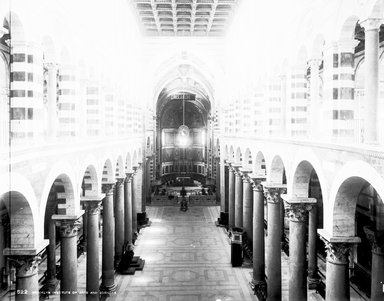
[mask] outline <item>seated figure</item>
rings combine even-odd
[[[127,242],[126,242],[123,247],[123,251],[122,258],[120,262],[118,267],[118,271],[123,274],[129,270],[134,254],[133,247],[133,245]]]

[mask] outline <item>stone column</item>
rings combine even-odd
[[[234,220],[235,227],[243,227],[243,185],[242,174],[238,167],[236,168],[235,177],[235,222]]]
[[[132,231],[132,173],[126,173],[126,177],[124,183],[124,202],[125,200],[124,209],[124,213],[125,217],[124,223],[125,227],[124,232],[124,242],[132,243],[133,232]]]
[[[104,292],[114,292],[116,287],[114,279],[114,236],[115,228],[113,212],[114,205],[113,204],[113,189],[114,183],[110,183],[104,184],[102,186],[103,191],[106,195],[102,202],[103,210],[103,217],[102,240],[102,282],[100,290]]]
[[[57,274],[56,267],[56,227],[55,222],[51,219],[50,218],[49,225],[48,233],[49,239],[49,244],[47,248],[47,277],[44,290],[45,289],[49,290],[51,292],[55,291],[56,286],[57,288],[58,281],[56,277],[56,272]]]
[[[267,286],[267,292],[268,300],[281,300],[281,290],[282,286],[281,269],[281,223],[280,204],[281,200],[280,195],[286,191],[285,185],[275,185],[263,183],[265,196],[267,199],[268,212],[267,223],[267,229],[268,237],[267,235],[266,262]]]
[[[53,215],[52,218],[55,222],[57,227],[59,227],[61,240],[61,270],[62,276],[61,280],[60,287],[61,292],[60,297],[61,300],[69,300],[67,301],[77,300],[77,292],[78,294],[77,285],[77,240],[79,225],[80,224],[79,219],[84,212],[74,216],[60,215]]]
[[[364,130],[365,142],[371,143],[373,142],[377,142],[378,118],[378,108],[379,86],[379,30],[383,20],[371,18],[360,23],[365,28],[365,103],[364,126]]]
[[[16,284],[15,301],[38,301],[39,299],[38,269],[38,264],[41,258],[35,255],[17,255],[15,256],[11,256],[9,259],[16,269]]]
[[[229,227],[231,228],[235,226],[235,172],[231,165],[230,164],[229,175],[229,186],[228,190],[229,202],[228,206],[229,220]]]
[[[353,244],[360,242],[359,237],[330,237],[323,229],[319,229],[318,232],[326,247],[327,252],[326,275],[326,301],[350,301],[349,269],[349,259],[348,257]]]
[[[267,285],[265,279],[265,244],[264,221],[264,198],[263,187],[260,183],[261,181],[256,178],[253,178],[253,222],[253,276],[251,284],[254,293],[260,301],[266,300],[267,294]]]
[[[371,285],[371,300],[374,301],[384,300],[384,239],[384,231],[375,231],[371,228],[365,227],[364,230],[372,246],[372,252]]]
[[[280,202],[280,206],[281,224],[281,248],[284,252],[287,249],[289,249],[289,246],[287,246],[285,231],[285,211],[284,202]]]
[[[82,249],[86,254],[87,250],[87,241],[88,241],[87,237],[88,233],[87,232],[88,230],[87,223],[88,225],[87,216],[85,213],[82,217],[83,227],[82,232],[83,230],[83,238],[81,244]],[[85,208],[82,209],[85,210]]]
[[[225,200],[221,200],[221,183],[220,185],[221,177],[221,168],[220,157],[215,157],[216,173],[215,185],[216,203],[219,203],[220,201],[221,208],[221,212],[225,212]]]
[[[318,272],[317,257],[317,206],[313,205],[309,213],[308,239],[308,289],[316,289],[320,279]]]
[[[243,226],[244,230],[246,233],[248,241],[250,246],[252,246],[253,238],[252,216],[253,214],[253,192],[251,179],[249,176],[249,172],[245,171],[243,171]]]
[[[48,125],[47,129],[48,133],[48,139],[52,141],[56,138],[57,130],[58,117],[57,116],[57,73],[58,69],[56,64],[52,63],[48,63],[44,65],[47,69],[48,73],[47,83],[48,87],[47,88],[48,112],[47,117],[48,115]]]
[[[223,176],[224,182],[224,187],[222,191],[222,195],[224,193],[225,204],[224,207],[224,212],[228,213],[229,211],[229,176],[230,170],[228,165],[226,164],[224,167],[224,178]]]
[[[0,250],[4,250],[4,249],[6,246],[6,236],[7,236],[5,231],[6,227],[5,219],[0,213]],[[0,254],[0,271],[3,271],[3,267],[5,270],[6,264],[6,262],[5,257],[1,251]],[[2,282],[1,285],[3,284]]]
[[[86,289],[87,293],[86,297],[87,301],[90,300],[99,300],[99,233],[99,225],[100,207],[100,203],[103,197],[97,197],[94,199],[81,200],[86,211],[87,219],[87,230],[88,234],[87,239],[87,249],[86,272]]]
[[[134,171],[135,171],[132,175],[132,226],[133,236],[137,235],[138,231],[137,216],[137,193],[136,188],[137,176],[137,172],[136,174],[137,167],[134,167]]]
[[[116,184],[116,196],[114,209],[115,227],[115,266],[119,265],[122,255],[122,250],[124,242],[124,178],[118,178]]]
[[[308,216],[308,212],[311,208],[312,204],[316,204],[316,200],[312,198],[293,198],[289,199],[286,195],[282,195],[282,197],[286,202],[287,206],[286,207],[290,221],[289,247],[290,252],[289,261],[289,270],[290,274],[289,281],[289,300],[307,300],[307,284],[306,280],[307,276],[306,253],[306,224]]]

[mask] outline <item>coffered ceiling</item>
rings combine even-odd
[[[237,5],[240,0],[131,0],[142,24],[144,32],[148,35],[157,36],[219,36],[224,34],[230,20],[235,10]]]

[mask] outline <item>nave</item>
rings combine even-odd
[[[157,301],[176,301],[257,300],[248,284],[251,280],[252,265],[246,265],[242,268],[232,268],[230,261],[230,249],[229,240],[224,229],[215,226],[214,221],[219,213],[218,206],[192,206],[185,212],[174,206],[153,207],[148,205],[147,214],[152,222],[151,226],[143,229],[136,243],[135,253],[141,256],[146,261],[144,271],[138,271],[132,276],[118,275],[116,279],[117,287],[117,293],[108,300]]]

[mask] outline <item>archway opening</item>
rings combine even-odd
[[[373,242],[373,237],[384,233],[384,204],[382,198],[371,184],[363,178],[357,177],[351,177],[344,181],[340,187],[336,196],[336,201],[334,209],[334,221],[333,236],[356,236],[360,238],[361,242],[353,247],[351,254],[351,263],[352,273],[351,282],[353,283],[370,298],[371,291],[371,280],[373,275],[379,273],[375,270],[378,266],[372,264],[375,249]]]
[[[0,196],[0,262],[1,280],[0,293],[2,289],[7,290],[11,283],[10,278],[12,266],[10,262],[3,254],[5,248],[26,250],[35,248],[35,235],[34,222],[31,209],[27,200],[24,195],[16,191],[11,191]]]
[[[210,121],[211,105],[207,96],[192,92],[188,89],[182,89],[171,93],[164,89],[160,95],[157,104],[157,115],[158,125],[157,132],[158,140],[157,151],[160,155],[158,166],[161,183],[167,183],[174,186],[193,186],[197,184],[207,184],[207,180],[212,172],[212,164],[211,160],[214,155],[212,142],[212,129]]]

